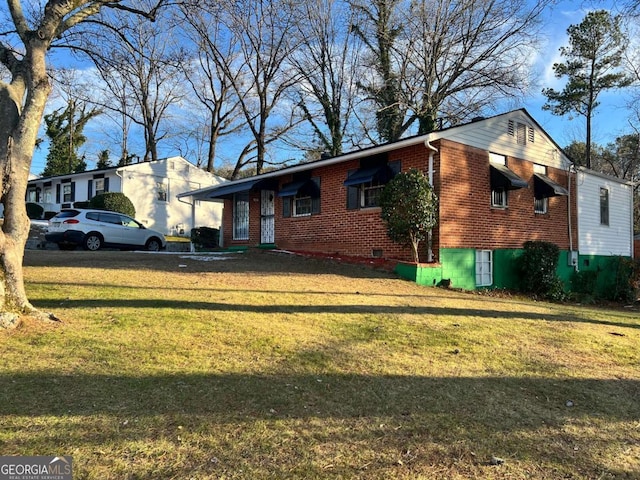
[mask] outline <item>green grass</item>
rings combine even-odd
[[[225,262],[200,262],[169,256],[141,256],[113,251],[105,262],[91,252],[74,252],[71,258],[96,264],[70,267],[57,260],[26,262],[27,289],[33,304],[64,319],[60,324],[43,325],[29,320],[18,330],[0,333],[0,450],[3,455],[73,455],[75,479],[281,479],[285,478],[468,479],[595,479],[640,478],[640,316],[637,309],[603,309],[535,302],[520,298],[497,298],[426,288],[358,267],[251,252]],[[506,460],[502,466],[489,465],[492,455]]]

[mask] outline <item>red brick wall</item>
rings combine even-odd
[[[533,163],[507,156],[507,167],[528,182],[529,188],[508,191],[508,208],[491,208],[490,187],[490,169],[488,152],[445,140],[436,143],[440,151],[436,163],[436,173],[440,202],[440,220],[438,228],[441,248],[479,248],[484,249],[521,248],[524,242],[530,240],[540,240],[555,243],[562,249],[569,249],[568,218],[568,203],[566,195],[549,198],[547,214],[534,214]],[[562,186],[567,186],[567,172],[548,167],[547,175]],[[577,212],[574,195],[571,200],[573,246],[577,246]],[[575,193],[575,182],[570,189]]]
[[[567,222],[567,197],[554,197],[549,199],[548,214],[534,214],[533,164],[513,158],[507,158],[508,167],[530,184],[530,188],[509,191],[508,209],[495,209],[490,206],[489,156],[486,151],[472,148],[446,140],[433,143],[440,150],[435,156],[434,185],[440,199],[440,221],[434,232],[434,252],[441,248],[521,248],[526,240],[543,240],[553,242],[563,249],[569,249]],[[347,189],[343,184],[349,170],[359,168],[358,159],[344,163],[315,169],[310,173],[314,177],[320,177],[321,209],[318,215],[284,218],[282,214],[282,198],[275,197],[275,241],[279,248],[304,251],[314,251],[371,257],[374,250],[381,250],[384,257],[405,260],[411,260],[410,250],[389,240],[378,208],[347,210]],[[250,198],[250,239],[246,241],[232,241],[232,202],[226,199],[223,218],[224,246],[258,245],[260,241],[260,193],[252,192]],[[421,144],[389,153],[389,161],[401,160],[403,172],[415,167],[427,174],[429,150]],[[548,176],[561,185],[567,186],[566,171],[548,168]],[[572,208],[574,247],[576,243],[577,221],[575,199]],[[291,176],[282,176],[280,186],[293,180]],[[421,259],[426,259],[426,246],[422,246]]]
[[[380,208],[372,208],[356,210],[347,210],[347,188],[343,184],[346,179],[348,171],[359,167],[359,160],[312,170],[312,176],[321,178],[321,205],[320,214],[307,217],[282,218],[282,198],[276,199],[276,244],[283,249],[315,251],[372,257],[374,250],[380,250],[385,258],[408,259],[412,258],[409,250],[393,242],[388,238],[385,227],[380,217]],[[389,153],[389,162],[400,160],[403,170],[418,168],[426,172],[428,155],[424,146],[416,146]],[[284,177],[281,184],[292,181],[292,177]]]

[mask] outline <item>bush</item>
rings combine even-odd
[[[549,300],[560,301],[565,299],[564,287],[561,280],[557,277],[556,270],[558,264],[559,254],[559,247],[552,243],[540,241],[529,241],[524,243],[524,251],[519,261],[519,268],[521,287],[523,291]]]
[[[26,205],[27,215],[29,219],[41,219],[44,213],[44,208],[36,203],[28,202]]]
[[[90,208],[112,211],[135,217],[135,209],[132,203],[128,197],[122,193],[116,192],[106,192],[92,198],[89,203]]]
[[[617,257],[615,264],[615,275],[613,281],[613,285],[608,286],[605,296],[607,300],[619,302],[631,302],[635,301],[640,293],[640,261],[625,257]]]
[[[381,216],[386,225],[389,238],[395,242],[410,246],[414,263],[419,262],[418,247],[420,242],[428,239],[429,232],[436,225],[437,217],[438,200],[427,178],[421,171],[412,168],[410,171],[397,174],[393,179],[389,181],[383,190],[380,198]]]

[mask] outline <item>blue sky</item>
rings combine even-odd
[[[553,64],[563,60],[558,51],[560,47],[568,44],[568,37],[566,31],[570,25],[580,23],[587,11],[595,9],[609,9],[614,3],[607,1],[592,2],[564,1],[559,3],[550,15],[545,27],[546,43],[536,62],[536,66],[540,73],[540,86],[532,97],[525,100],[522,104],[555,141],[563,147],[575,140],[584,140],[585,134],[585,124],[584,117],[576,117],[571,120],[567,116],[559,117],[541,109],[545,102],[545,98],[540,92],[542,88],[550,87],[560,90],[563,86],[563,81],[555,78],[552,68]],[[602,145],[612,142],[620,135],[631,132],[628,120],[630,112],[626,108],[628,93],[611,91],[602,93],[599,99],[601,104],[596,111],[593,121],[592,141]]]
[[[541,109],[546,100],[541,93],[541,88],[552,87],[561,90],[563,82],[554,77],[552,67],[554,63],[562,60],[559,54],[559,48],[568,43],[566,31],[569,25],[579,23],[587,11],[594,8],[608,8],[608,2],[600,1],[593,7],[584,2],[563,0],[548,15],[544,28],[544,44],[533,62],[537,77],[537,85],[532,88],[531,95],[520,102],[513,102],[497,107],[495,113],[501,113],[508,110],[524,107],[560,146],[566,146],[574,140],[584,140],[584,117],[577,117],[571,120],[567,117],[557,117]],[[607,144],[622,134],[631,132],[628,123],[629,115],[625,108],[626,96],[617,92],[608,92],[600,96],[601,104],[593,120],[593,142],[600,144]],[[89,168],[93,168],[97,152],[109,147],[109,141],[104,137],[105,119],[98,118],[87,125],[85,132],[89,140],[86,151]],[[46,161],[47,146],[43,147],[34,156],[31,171],[36,175],[43,171]],[[160,157],[180,155],[178,151],[167,142],[161,142]],[[132,138],[130,147],[138,153],[144,153],[143,143]],[[65,55],[58,55],[52,59],[56,63],[71,60]],[[102,144],[98,144],[97,138],[102,138]],[[56,104],[54,99],[50,105]]]

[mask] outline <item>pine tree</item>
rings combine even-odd
[[[567,31],[569,35],[569,46],[560,48],[560,52],[567,61],[554,64],[553,69],[557,78],[567,78],[567,83],[561,92],[550,88],[541,91],[549,99],[542,108],[560,116],[573,113],[586,117],[586,143],[585,161],[587,168],[591,168],[591,145],[592,117],[599,104],[598,95],[605,90],[628,86],[632,80],[629,76],[620,70],[627,39],[621,28],[619,16],[613,16],[604,9],[588,13],[580,24],[570,26]]]
[[[83,133],[84,128],[88,121],[102,112],[96,109],[87,110],[85,104],[79,106],[75,99],[70,99],[65,110],[59,109],[45,116],[46,134],[50,141],[50,146],[46,165],[42,175],[46,177],[81,172],[86,170],[86,163],[83,157],[78,157],[78,150],[87,140]]]

